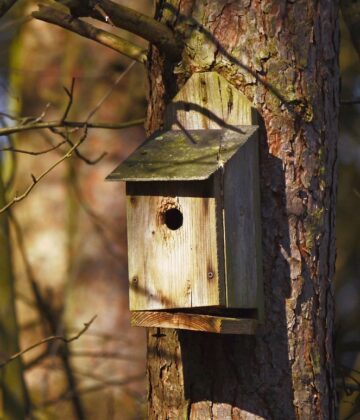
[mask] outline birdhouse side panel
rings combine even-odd
[[[128,228],[129,279],[130,285],[130,310],[151,310],[185,308],[204,306],[217,306],[225,302],[220,302],[218,265],[217,256],[217,242],[215,220],[215,198],[148,196],[131,196],[127,198]]]
[[[259,267],[261,266],[260,215],[259,185],[258,176],[258,147],[257,136],[252,136],[230,161],[226,167],[224,178],[225,240],[226,260],[227,306],[235,308],[258,308],[259,304],[258,300],[261,288],[261,275]]]

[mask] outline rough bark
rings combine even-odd
[[[335,255],[335,232],[336,160],[338,97],[338,3],[332,0],[261,0],[224,1],[216,0],[173,0],[157,4],[157,17],[184,34],[186,43],[181,62],[174,67],[154,48],[150,52],[149,74],[150,88],[148,130],[152,132],[163,124],[166,104],[193,72],[217,71],[247,96],[262,116],[261,175],[263,266],[265,286],[265,324],[257,336],[226,336],[174,330],[148,331],[149,419],[158,419],[330,419],[335,418],[336,401],[333,365],[333,280]]]

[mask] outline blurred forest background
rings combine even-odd
[[[25,348],[52,334],[75,336],[93,316],[97,317],[86,332],[68,345],[54,341],[35,348],[23,356],[26,382],[35,419],[77,419],[81,410],[86,419],[118,419],[125,420],[145,418],[145,360],[146,346],[144,329],[130,329],[128,305],[126,228],[123,184],[103,181],[117,164],[139,145],[145,136],[142,123],[125,129],[91,129],[80,149],[82,158],[76,156],[66,160],[42,180],[27,197],[12,208],[10,243],[12,250],[12,264],[15,280],[20,349]],[[62,119],[70,97],[63,88],[70,90],[75,79],[69,120],[84,121],[93,110],[92,123],[117,124],[144,118],[146,113],[147,76],[144,67],[138,63],[129,69],[131,61],[111,50],[59,28],[27,17],[35,7],[35,2],[20,2],[0,22],[0,114],[2,126],[20,125],[24,116],[46,121]],[[360,380],[360,140],[360,105],[345,103],[360,96],[360,60],[352,46],[346,27],[342,23],[341,48],[342,100],[340,124],[337,226],[336,332],[337,366],[341,419],[360,417]],[[45,151],[64,140],[58,133],[47,130],[34,130],[0,137],[0,153],[2,174],[8,199],[24,191],[31,182],[31,174],[38,176],[63,155],[67,145],[39,155],[3,150],[10,147],[33,152]],[[154,4],[151,0],[121,1],[121,3],[152,16]],[[116,29],[123,37],[146,47],[145,42],[126,32]],[[47,305],[39,309],[37,288]],[[78,139],[81,130],[69,129],[70,135]]]

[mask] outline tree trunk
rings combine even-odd
[[[5,360],[19,351],[18,337],[19,333],[17,322],[15,303],[14,275],[12,268],[9,225],[7,212],[0,215],[0,304],[0,352],[1,360]],[[5,420],[20,419],[25,418],[27,407],[27,395],[23,375],[22,363],[20,358],[0,368],[0,399],[1,403],[0,408],[0,417]],[[4,206],[6,202],[5,197],[5,187],[3,181],[2,164],[0,155],[0,208]]]
[[[150,96],[149,101],[148,132],[163,126],[166,105],[194,72],[216,71],[247,96],[260,113],[262,131],[260,146],[262,218],[263,269],[265,288],[265,322],[256,336],[230,336],[164,329],[160,331],[148,330],[149,419],[158,419],[331,419],[335,418],[336,403],[333,349],[333,280],[335,257],[335,233],[336,159],[338,100],[338,4],[331,0],[299,0],[295,2],[283,0],[243,0],[235,2],[215,0],[173,0],[158,3],[157,17],[185,36],[186,44],[181,62],[173,66],[152,47],[149,63]]]

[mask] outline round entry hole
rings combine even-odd
[[[182,226],[183,222],[183,216],[180,210],[179,210],[175,208],[172,208],[168,210],[163,214],[164,220],[164,222],[168,228],[172,230],[176,230],[180,228]]]

